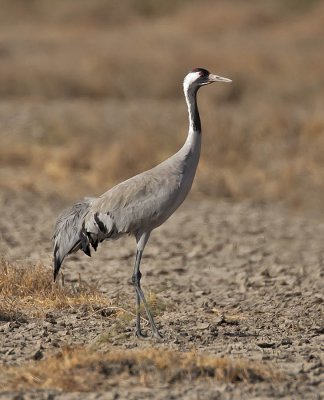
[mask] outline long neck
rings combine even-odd
[[[199,162],[201,145],[201,126],[197,103],[197,90],[189,89],[184,83],[184,92],[189,114],[189,129],[186,141],[179,151],[174,155],[176,163],[176,169],[179,173],[179,167],[181,171],[181,189],[179,193],[178,204],[179,206],[187,195],[191,188],[197,167]]]
[[[189,88],[191,87],[184,86],[184,93],[188,109],[189,119],[189,129],[187,138],[185,144],[186,148],[188,146],[193,150],[200,152],[201,134],[201,124],[200,119],[197,102],[197,89]]]
[[[188,109],[189,117],[189,131],[194,131],[200,134],[201,132],[201,125],[198,107],[197,104],[197,90],[191,89],[189,89],[185,87],[184,92]]]

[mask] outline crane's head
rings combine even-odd
[[[192,89],[198,90],[199,87],[210,84],[216,82],[232,82],[231,79],[226,78],[212,74],[208,71],[206,69],[200,68],[195,68],[188,73],[184,79],[184,80],[183,84],[185,89],[194,88]]]

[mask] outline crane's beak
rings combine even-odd
[[[221,82],[225,82],[229,83],[233,81],[232,80],[224,77],[218,76],[213,74],[209,74],[208,79],[209,82],[207,83],[219,82],[217,81]]]

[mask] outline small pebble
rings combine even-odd
[[[198,325],[196,326],[198,330],[205,330],[209,328],[209,323],[198,323],[200,324],[196,324]]]

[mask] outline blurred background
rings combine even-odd
[[[203,67],[233,80],[232,85],[216,84],[202,90],[198,95],[203,128],[203,146],[201,160],[191,196],[198,198],[227,199],[233,201],[282,202],[292,209],[300,211],[323,212],[324,198],[324,2],[317,0],[204,0],[200,1],[180,0],[55,0],[0,0],[0,190],[17,194],[23,190],[48,198],[60,197],[70,201],[86,195],[99,195],[112,185],[156,164],[175,152],[184,142],[187,131],[187,112],[182,93],[182,80],[187,71],[195,67]]]

